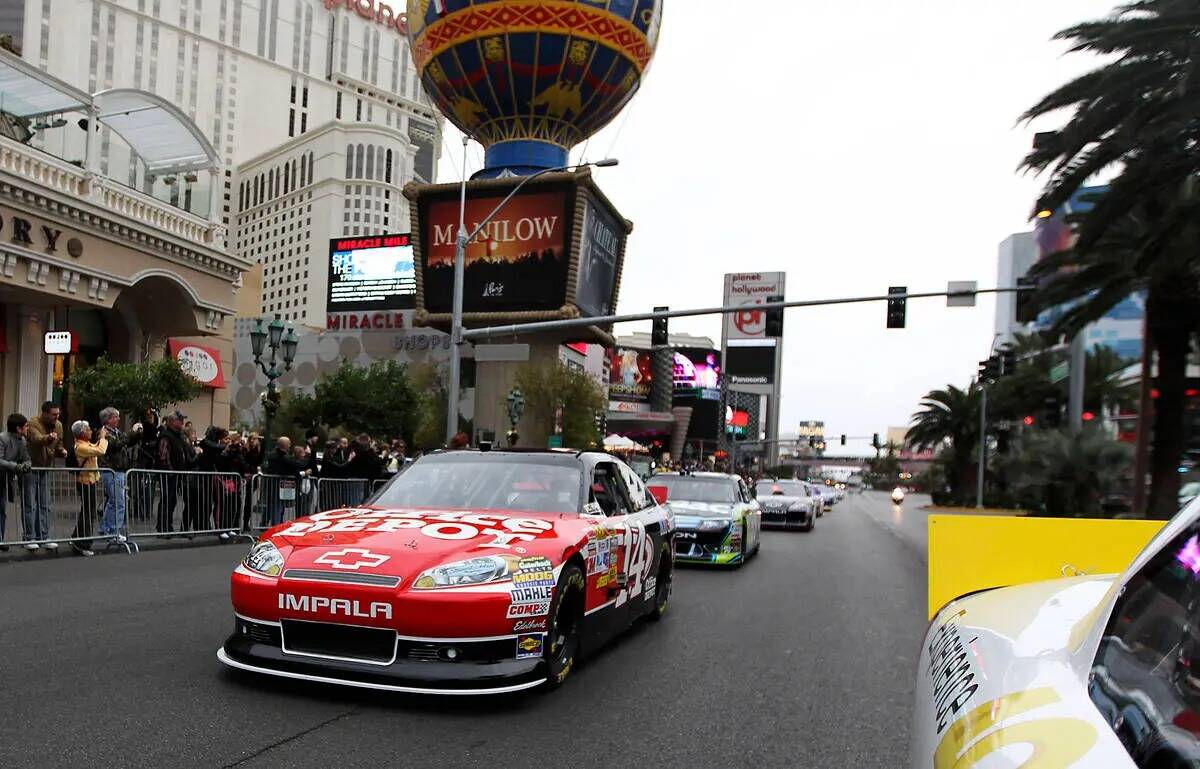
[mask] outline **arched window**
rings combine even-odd
[[[365,178],[370,179],[374,179],[375,155],[376,145],[368,145],[366,148]]]
[[[294,190],[298,189],[297,184],[297,160],[293,159],[290,163],[291,188]]]
[[[385,182],[391,183],[392,179],[392,173],[393,151],[389,148],[386,152],[385,179]]]
[[[350,179],[354,178],[353,175],[354,159],[355,155],[355,145],[348,145],[346,153],[346,161],[345,178]]]
[[[314,172],[314,155],[311,151],[308,154],[308,179],[310,184],[315,183]]]
[[[356,146],[355,171],[354,178],[363,178],[365,155],[365,150],[364,145],[360,144]]]
[[[281,195],[286,195],[289,191],[289,176],[287,164],[285,163],[281,170]]]

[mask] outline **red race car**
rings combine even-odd
[[[469,694],[502,693],[565,682],[580,655],[601,645],[644,615],[657,620],[667,609],[673,576],[674,518],[626,464],[604,453],[557,451],[455,451],[427,455],[409,466],[364,507],[318,513],[268,530],[231,576],[235,629],[216,656],[233,668],[298,679],[412,693]]]

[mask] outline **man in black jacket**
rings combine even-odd
[[[113,406],[102,409],[99,415],[101,424],[106,428],[107,448],[105,455],[99,461],[105,497],[102,520],[98,532],[100,536],[110,536],[121,542],[125,541],[124,530],[126,526],[126,472],[132,466],[136,443],[143,429],[140,423],[135,424],[128,434],[119,429],[121,418],[120,412]]]
[[[164,428],[160,431],[155,454],[155,469],[164,472],[162,484],[163,493],[161,506],[159,510],[156,529],[161,533],[174,532],[173,519],[179,491],[181,487],[181,476],[176,474],[190,470],[195,462],[195,450],[183,435],[182,430],[186,417],[181,411],[176,411],[166,416]]]
[[[293,455],[290,437],[282,436],[277,440],[275,449],[269,454],[265,464],[266,479],[265,492],[267,496],[264,513],[267,519],[263,521],[263,526],[273,526],[283,522],[285,505],[295,514],[301,475],[307,475],[306,462],[296,459]]]
[[[0,542],[6,541],[6,513],[8,502],[16,502],[16,492],[20,489],[22,510],[32,510],[32,485],[28,481],[28,476],[31,470],[31,460],[25,436],[28,421],[22,414],[14,413],[7,418],[6,432],[0,435],[0,478],[3,482],[3,488],[0,488]],[[0,545],[0,551],[8,551],[8,545]]]

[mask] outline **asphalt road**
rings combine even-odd
[[[717,573],[691,569],[678,573],[672,604],[662,624],[642,624],[578,668],[565,689],[474,700],[401,696],[268,679],[224,669],[213,655],[231,628],[227,576],[245,549],[239,545],[205,545],[85,559],[70,556],[9,559],[0,570],[0,767],[101,766],[140,767],[466,767],[529,766],[612,767],[616,765],[851,768],[902,766],[905,759],[917,646],[924,629],[925,568],[921,548],[911,537],[921,512],[906,503],[902,524],[883,493],[848,497],[810,533],[766,531],[761,555],[741,570]]]

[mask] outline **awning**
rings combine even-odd
[[[88,94],[52,77],[7,51],[0,50],[0,110],[20,118],[30,118],[57,113],[85,109],[92,100]]]
[[[190,119],[170,102],[154,94],[133,89],[112,89],[95,94],[93,98],[100,122],[115,131],[136,153],[144,163],[148,173],[161,174],[214,168],[217,164],[217,155],[211,144]]]

